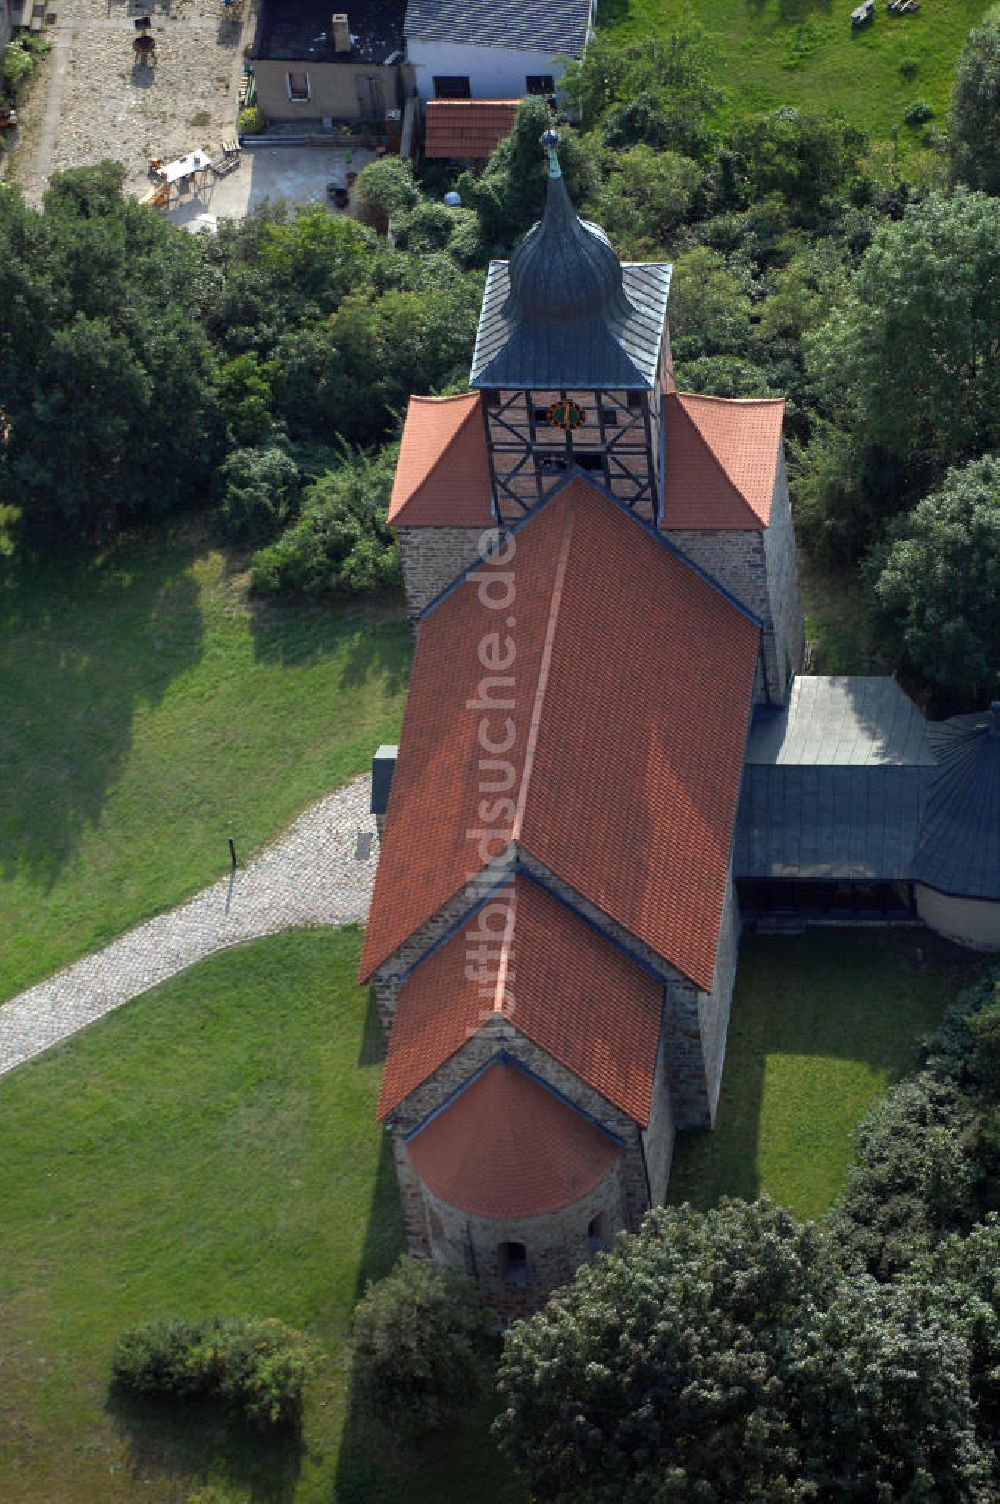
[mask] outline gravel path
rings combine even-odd
[[[106,947],[0,1006],[0,1075],[33,1058],[114,1009],[211,954],[232,945],[294,927],[362,922],[367,918],[377,858],[375,822],[369,811],[370,779],[366,774],[312,806],[284,836],[246,867],[201,892],[191,901],[130,931]]]

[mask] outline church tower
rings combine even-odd
[[[664,264],[622,265],[603,230],[575,215],[557,159],[558,134],[550,129],[540,138],[549,162],[544,216],[527,234],[507,261],[490,264],[469,384],[482,394],[492,499],[497,522],[511,525],[558,487],[571,467],[577,467],[648,522],[659,523],[662,506],[662,410],[664,394],[673,388],[666,317],[671,268]]]

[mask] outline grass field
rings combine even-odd
[[[396,603],[352,613],[329,607],[254,606],[247,598],[245,574],[196,531],[163,529],[152,540],[133,543],[102,560],[33,571],[0,559],[0,998],[7,997],[225,873],[230,835],[244,858],[281,830],[305,806],[366,767],[375,746],[398,735],[411,640]]]
[[[717,1125],[713,1133],[679,1138],[671,1181],[671,1199],[708,1207],[724,1194],[751,1198],[764,1190],[805,1218],[820,1215],[843,1188],[851,1155],[850,1132],[895,1079],[915,1066],[919,1038],[935,1028],[944,1009],[981,966],[980,959],[923,931],[854,932],[817,931],[802,937],[745,937],[733,1003]]]
[[[5,1504],[186,1504],[198,1488],[216,1487],[212,1502],[276,1504],[469,1504],[512,1504],[520,1496],[503,1474],[482,1416],[427,1455],[390,1467],[384,1441],[353,1419],[346,1424],[349,1378],[345,1347],[351,1310],[364,1281],[387,1271],[401,1246],[401,1218],[386,1137],[374,1118],[381,1055],[366,992],[354,985],[360,930],[289,933],[214,957],[0,1082],[0,1496]],[[325,1353],[309,1387],[302,1444],[271,1448],[228,1429],[212,1413],[133,1408],[108,1399],[109,1352],[121,1327],[161,1314],[215,1313],[273,1315],[306,1330]]]
[[[640,36],[670,28],[685,16],[694,16],[717,45],[721,58],[720,78],[730,94],[729,106],[734,113],[770,109],[786,104],[839,112],[877,137],[888,137],[894,125],[899,125],[901,152],[921,142],[922,131],[905,126],[902,113],[914,100],[926,99],[935,110],[935,124],[944,125],[955,62],[969,29],[991,8],[981,0],[921,0],[919,13],[898,18],[885,12],[885,0],[877,0],[875,24],[853,33],[848,17],[858,0],[704,0],[694,9],[684,0],[605,0],[598,15],[602,24],[619,34]],[[901,76],[900,63],[907,59],[916,62],[916,77]]]

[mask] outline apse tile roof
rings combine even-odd
[[[665,398],[665,447],[664,506],[661,526],[665,529],[722,529],[761,530],[768,525],[780,452],[784,400],[736,400],[673,392]]]
[[[404,30],[410,40],[452,43],[576,56],[580,56],[585,48],[591,13],[591,0],[550,0],[544,5],[517,0],[408,0]]]
[[[516,99],[439,99],[427,101],[424,149],[426,158],[486,159],[490,157],[498,144],[511,133],[520,101]]]
[[[510,290],[509,262],[492,261],[489,268],[469,381],[473,388],[557,389],[588,388],[651,390],[657,379],[672,267],[667,264],[622,264],[623,287],[631,310],[626,318],[609,320],[602,317],[550,323],[543,327],[540,320],[526,325],[510,319],[505,311]]]
[[[406,415],[387,519],[394,526],[462,526],[487,528],[493,525],[490,497],[490,478],[479,394],[469,393],[443,398],[412,396]]]
[[[702,988],[711,988],[759,641],[754,619],[585,480],[575,477],[515,533],[516,550],[500,564],[482,566],[440,599],[421,624],[361,966],[363,981],[486,864],[480,845],[481,725],[491,740],[508,737],[518,802],[490,824],[489,858],[514,841]],[[482,709],[483,644],[498,633],[492,652],[515,655],[508,671],[514,683],[493,685],[490,700],[509,699],[510,708]],[[485,597],[487,576],[510,571],[516,596],[504,617]]]
[[[533,1217],[570,1205],[590,1192],[614,1167],[622,1146],[590,1120],[511,1061],[498,1060],[483,1071],[442,1110],[406,1141],[411,1161],[420,1179],[438,1199],[467,1213],[495,1219]]]
[[[378,1114],[382,1119],[456,1051],[491,1017],[506,1017],[513,1026],[637,1122],[648,1123],[662,1008],[662,986],[646,971],[535,882],[521,875],[490,898],[489,904],[416,968],[401,988],[389,1043]],[[484,939],[480,916],[496,939],[488,970],[488,988],[467,972]]]

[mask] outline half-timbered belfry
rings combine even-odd
[[[490,264],[469,385],[483,394],[492,500],[498,522],[511,524],[553,491],[575,465],[649,522],[659,523],[662,507],[662,396],[672,388],[666,317],[671,268],[664,264],[622,265],[602,229],[579,219],[569,200],[557,157],[558,134],[551,130],[541,139],[549,161],[545,214],[518,246],[509,261]]]

